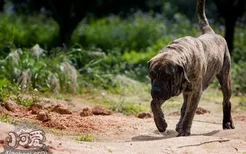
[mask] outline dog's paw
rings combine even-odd
[[[165,132],[167,127],[167,123],[166,122],[161,124],[156,125],[158,129],[159,132]]]
[[[190,136],[190,131],[184,131],[180,130],[179,135],[178,133],[177,137],[184,136]]]
[[[175,128],[176,132],[180,132],[181,128],[180,123],[177,123],[176,126],[176,130]]]
[[[168,125],[167,124],[164,119],[158,118],[159,119],[154,119],[155,121],[156,126],[159,132],[165,132]]]
[[[235,127],[232,121],[230,122],[223,122],[223,129],[235,129]]]

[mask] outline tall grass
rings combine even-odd
[[[61,51],[59,55],[48,57],[44,50],[37,45],[36,44],[33,48],[29,49],[21,49],[19,48],[15,50],[11,51],[5,59],[1,60],[1,68],[0,73],[9,80],[19,84],[21,89],[24,90],[37,89],[41,91],[51,91],[56,92],[60,91],[67,92],[75,92],[77,87],[77,71],[66,56]]]

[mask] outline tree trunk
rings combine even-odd
[[[227,42],[227,43],[230,53],[232,53],[233,47],[233,43],[234,37],[235,27],[237,19],[235,18],[225,18],[225,38]]]
[[[68,23],[62,23],[64,24],[59,24],[59,32],[60,40],[59,44],[62,46],[66,45],[67,46],[69,45],[72,35],[74,28],[71,27],[73,26]]]
[[[63,19],[62,21],[58,22],[59,26],[59,31],[60,41],[60,45],[65,46],[63,45],[67,45],[68,46],[71,40],[72,36],[73,33],[79,23],[83,18],[84,17],[77,16],[77,18],[75,18]]]
[[[5,4],[4,0],[0,0],[0,12],[3,12],[4,10],[4,4]]]

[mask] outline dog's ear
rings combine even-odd
[[[147,68],[149,71],[150,65],[150,61],[151,63],[150,59],[147,63]]]
[[[185,79],[189,84],[190,82],[190,80],[189,80],[185,70],[183,66],[179,65],[177,66],[179,66],[179,70],[182,72]]]

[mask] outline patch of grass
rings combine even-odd
[[[9,119],[7,114],[2,115],[0,117],[0,121],[5,123],[9,123]]]
[[[182,96],[177,96],[179,97],[175,97],[171,98],[165,102],[164,103],[162,106],[162,108],[165,112],[180,111],[181,106],[183,102],[183,100]]]
[[[15,84],[13,84],[8,80],[7,79],[0,76],[0,101],[5,102],[10,98],[12,94],[16,94],[19,90],[17,85]]]
[[[90,142],[94,142],[94,136],[92,135],[87,135],[89,134],[85,135],[82,135],[78,137],[75,138],[75,140],[80,141]]]
[[[17,95],[15,100],[16,104],[23,105],[21,106],[29,107],[33,104],[35,103],[33,102],[32,101],[32,100],[28,98],[24,98],[23,96],[19,95]]]
[[[40,101],[38,94],[34,91],[35,92],[30,93],[30,97],[27,97],[23,96],[23,94],[19,92],[17,93],[14,99],[16,103],[17,104],[27,107],[29,107],[33,104],[39,103]]]
[[[110,149],[108,149],[108,152],[110,153],[114,152]]]
[[[139,104],[133,102],[129,102],[124,100],[120,100],[122,101],[112,103],[114,102],[109,103],[108,108],[113,111],[116,112],[122,113],[126,115],[132,115],[137,114],[141,112],[146,111],[148,108],[145,106],[139,103]]]
[[[246,97],[244,96],[245,97],[240,97],[238,101],[239,101],[238,106],[237,104],[236,108],[238,111],[243,110],[241,111],[246,111]]]
[[[7,114],[2,114],[4,115],[0,115],[0,121],[6,123],[12,124],[16,124],[19,123],[15,120],[10,118]]]

